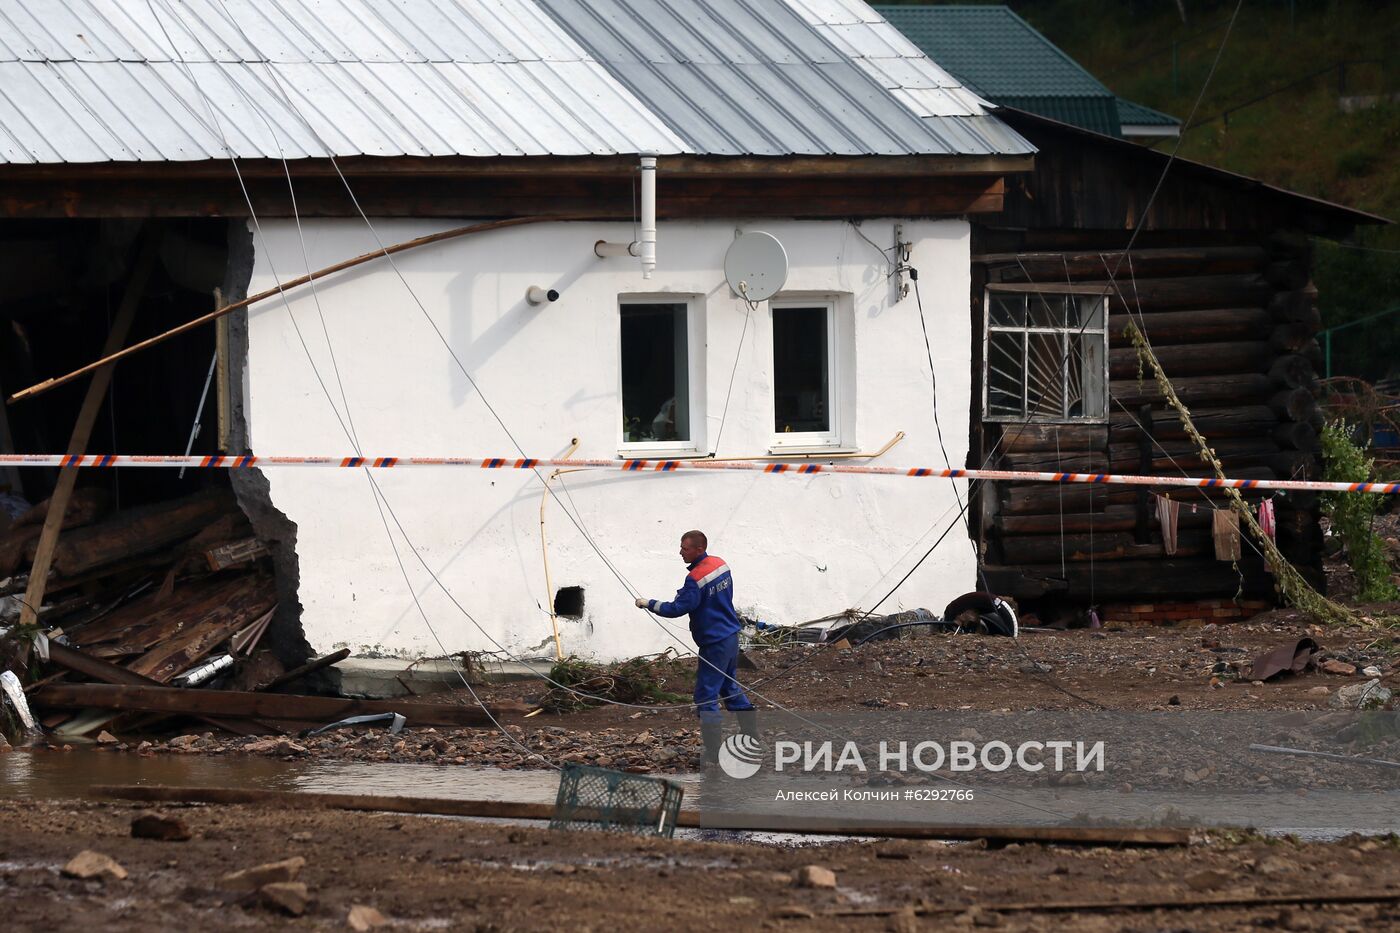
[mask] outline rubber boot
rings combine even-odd
[[[717,764],[719,759],[719,753],[723,740],[723,726],[722,722],[701,721],[701,732],[704,748],[704,763],[709,764]]]
[[[756,718],[756,710],[752,709],[736,711],[736,715],[740,731],[746,736],[761,741],[761,735],[760,735]]]

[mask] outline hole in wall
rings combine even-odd
[[[571,618],[582,618],[584,607],[584,588],[580,586],[568,586],[559,588],[556,592],[553,605],[555,615]]]

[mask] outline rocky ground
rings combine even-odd
[[[1400,693],[1400,633],[1382,629],[1321,629],[1293,610],[1278,610],[1245,623],[1188,628],[1155,627],[1028,633],[1019,640],[977,636],[930,636],[869,643],[853,649],[805,646],[750,651],[757,668],[740,673],[760,709],[776,704],[805,711],[1038,710],[1328,710],[1339,690],[1375,679]],[[687,709],[646,710],[607,705],[580,711],[507,718],[508,738],[495,729],[407,728],[397,736],[378,729],[332,733],[312,738],[242,738],[209,733],[110,743],[109,748],[152,754],[243,754],[506,767],[545,767],[545,761],[585,763],[623,770],[684,773],[699,767],[699,738],[693,713]],[[1324,670],[1261,682],[1250,680],[1251,660],[1266,649],[1304,636],[1313,637],[1324,649]],[[533,681],[478,688],[483,699],[540,699],[544,689]],[[663,688],[678,693],[690,691],[694,660],[671,663]],[[474,703],[466,692],[432,695],[433,702]]]
[[[804,849],[589,834],[588,838],[537,828],[396,815],[251,807],[169,807],[155,814],[125,803],[0,801],[0,907],[9,930],[242,930],[268,927],[345,930],[657,930],[764,929],[908,931],[958,929],[1125,931],[1276,929],[1294,931],[1375,931],[1400,928],[1400,839],[1353,839],[1329,845],[1215,836],[1190,847],[1164,850],[1016,846],[992,851],[979,844],[899,841],[858,842]],[[1380,897],[1380,903],[1285,903],[1290,897]],[[1275,902],[1210,906],[1199,902],[1271,899]]]

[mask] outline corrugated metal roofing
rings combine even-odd
[[[781,0],[537,0],[565,30],[676,131],[697,152],[725,155],[826,155],[987,154],[1034,151],[991,117],[977,116],[1001,131],[998,136],[977,132],[966,114],[931,120],[921,117],[862,67],[848,50],[837,47]]]
[[[989,100],[1110,135],[1121,135],[1120,115],[1127,107],[1133,112],[1158,113],[1119,99],[1103,84],[1008,7],[999,5],[881,6],[875,8],[920,49],[954,75]],[[1166,114],[1158,114],[1166,124],[1177,122]]]
[[[912,45],[892,56],[878,51],[898,34],[853,0],[800,0],[805,7],[848,7],[866,19],[811,27],[783,0],[291,0],[0,0],[0,162],[188,161],[226,158],[226,146],[242,158],[350,156],[471,156],[657,154],[975,154],[1032,152],[1033,148],[945,76],[941,86]],[[852,25],[880,38],[869,50],[836,40]]]
[[[786,0],[819,35],[823,36],[887,90],[919,116],[978,139],[988,152],[1018,154],[1034,152],[1034,148],[997,119],[988,117],[991,106],[927,56],[902,33],[861,0]]]
[[[372,0],[0,0],[0,159],[10,162],[77,162],[214,159],[227,157],[220,130],[239,157],[324,157],[327,145],[336,156],[569,155],[688,151],[686,144],[529,0],[376,2]]]
[[[1118,116],[1121,124],[1126,125],[1180,127],[1181,121],[1175,117],[1137,103],[1118,98],[1117,103]]]

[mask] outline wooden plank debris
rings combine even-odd
[[[351,653],[349,648],[344,648],[327,655],[313,659],[302,665],[285,672],[257,689],[261,691],[270,691],[286,684],[291,683],[319,670],[331,666],[348,657]]]
[[[156,785],[93,785],[88,791],[95,796],[150,802],[197,802],[221,804],[255,804],[296,808],[313,807],[350,810],[471,817],[547,820],[553,818],[553,804],[508,801],[293,792],[245,788],[176,787]],[[858,828],[827,819],[785,819],[777,826],[756,815],[750,820],[729,820],[717,825],[712,818],[705,821],[705,827],[832,835],[886,836],[919,839],[983,839],[997,843],[1024,842],[1159,847],[1187,845],[1191,834],[1186,829],[1099,827],[931,825],[902,823],[866,825]],[[701,814],[693,810],[680,811],[677,826],[701,828]]]
[[[46,708],[82,708],[95,707],[127,711],[259,719],[264,720],[326,723],[357,715],[390,712],[402,713],[413,726],[490,726],[491,721],[481,707],[384,700],[378,700],[129,685],[83,684],[56,684],[34,693],[35,705]],[[489,707],[493,716],[524,713],[531,707],[509,700]]]
[[[265,543],[253,536],[242,540],[206,550],[204,555],[210,571],[218,571],[253,562],[259,558],[270,554],[270,550]]]

